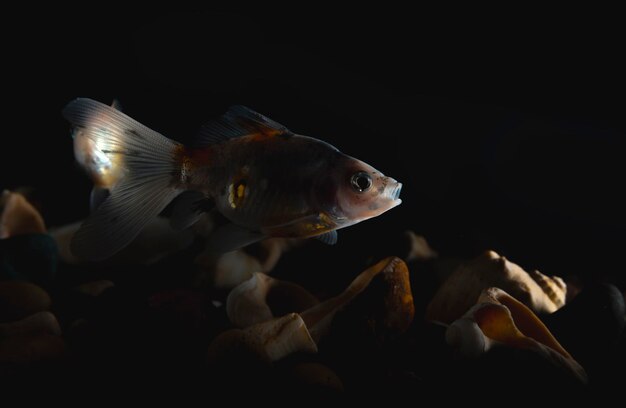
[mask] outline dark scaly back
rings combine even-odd
[[[240,139],[252,138],[258,140],[276,137],[290,137],[291,133],[286,127],[244,106],[238,105],[232,107],[220,118],[209,122],[202,127],[195,142],[190,147],[183,150],[181,157],[183,178],[187,189],[199,191],[203,194],[186,194],[176,201],[171,221],[175,229],[185,228],[195,222],[201,216],[202,206],[198,203],[216,200],[229,192],[223,190],[227,187],[225,180],[232,180],[235,175],[231,172],[234,167],[243,169],[242,165],[233,166],[232,162],[237,160],[238,154],[233,155],[227,146],[236,145],[241,146]],[[216,202],[218,208],[221,208],[220,203]]]
[[[264,137],[250,136],[239,138],[221,146],[218,156],[222,158],[219,170],[221,176],[216,179],[215,191],[217,206],[223,214],[238,224],[253,228],[279,225],[311,214],[317,211],[315,194],[319,185],[329,181],[327,177],[339,152],[333,147],[317,139],[292,134],[287,137],[283,136]]]
[[[198,140],[187,153],[192,175],[190,187],[204,191],[213,199],[219,211],[236,224],[255,230],[263,226],[285,223],[320,210],[315,207],[316,199],[312,196],[318,184],[323,183],[333,161],[340,154],[336,148],[320,140],[304,136],[296,135],[283,125],[243,106],[233,106],[219,119],[206,124],[201,130]]]

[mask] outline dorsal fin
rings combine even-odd
[[[255,135],[271,137],[276,136],[289,136],[293,134],[284,126],[244,106],[236,105],[231,107],[220,119],[205,124],[200,131],[197,142],[197,146],[204,146],[219,143],[234,138],[249,135]]]

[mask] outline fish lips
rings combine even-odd
[[[389,199],[392,203],[390,209],[402,203],[402,201],[399,197],[403,186],[403,184],[393,179],[389,178],[389,182],[385,188],[383,195]]]
[[[397,183],[390,194],[390,196],[394,201],[398,201],[398,205],[399,204],[401,203],[401,199],[399,198],[402,187],[403,186],[402,183],[396,182]]]

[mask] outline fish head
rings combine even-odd
[[[399,182],[360,160],[346,156],[335,175],[334,180],[336,187],[336,207],[341,216],[345,220],[342,224],[346,226],[377,216],[399,205],[402,201],[399,197],[403,184]]]

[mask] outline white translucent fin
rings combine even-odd
[[[92,189],[90,197],[90,211],[93,212],[109,197],[110,193],[108,189],[95,186]]]
[[[150,129],[112,107],[90,99],[80,98],[69,103],[63,111],[64,116],[87,137],[95,142],[100,150],[113,162],[122,169],[122,175],[110,189],[110,195],[83,224],[74,236],[71,245],[72,252],[78,257],[85,260],[101,260],[109,257],[130,243],[150,220],[158,215],[173,198],[180,193],[180,161],[175,153],[181,148],[179,144]]]
[[[157,178],[151,180],[144,178],[132,178],[122,182],[113,190],[111,195],[81,226],[72,239],[71,246],[72,253],[82,260],[97,261],[106,259],[125,247],[137,236],[144,226],[160,213],[165,207],[179,192]]]

